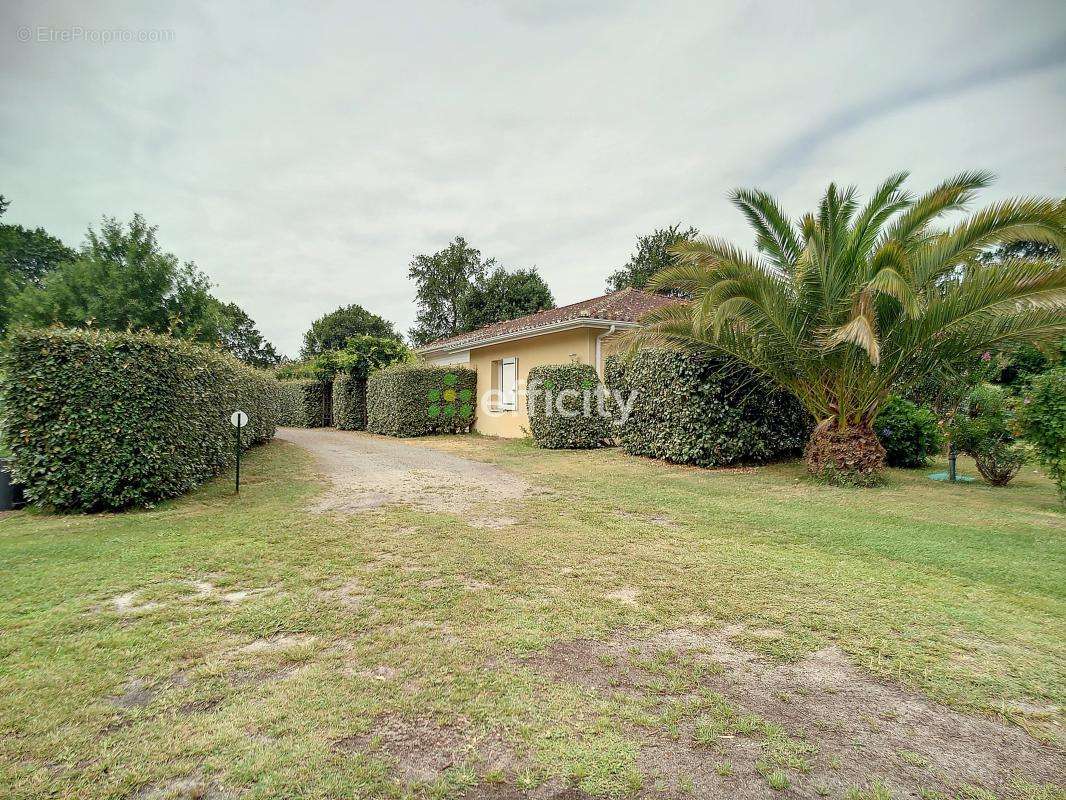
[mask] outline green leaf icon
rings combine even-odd
[[[435,418],[439,416],[441,410],[439,406],[435,404],[428,407],[427,412],[429,417]]]
[[[457,381],[457,376],[453,373],[447,373],[444,378],[443,381],[445,385],[450,387],[455,385]]]
[[[467,419],[472,415],[473,411],[473,407],[469,404],[465,404],[460,407],[459,413],[461,418]]]
[[[440,400],[441,395],[441,391],[435,388],[428,391],[428,400],[435,403]]]

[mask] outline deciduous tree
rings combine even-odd
[[[367,336],[400,339],[391,322],[357,304],[352,304],[337,309],[314,321],[309,330],[305,333],[301,357],[307,359],[324,352],[343,349],[350,338],[358,336]]]

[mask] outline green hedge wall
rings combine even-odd
[[[332,409],[334,425],[339,429],[348,430],[366,430],[367,420],[367,384],[366,379],[349,375],[339,374],[334,378],[332,390]]]
[[[367,384],[367,430],[374,433],[402,437],[446,433],[468,432],[473,426],[476,414],[477,400],[476,371],[465,367],[398,364],[378,371],[370,375]]]
[[[602,391],[596,370],[589,364],[539,365],[530,369],[527,380],[527,406],[532,437],[538,446],[554,449],[582,449],[602,447],[610,434],[611,420],[598,413],[603,404],[597,401],[597,394]]]
[[[306,427],[306,417],[304,411],[304,393],[301,385],[302,381],[292,380],[278,380],[281,398],[278,425],[286,427]]]
[[[326,427],[332,425],[332,383],[311,379],[281,381],[283,396],[283,409],[280,424],[289,427]]]
[[[785,392],[764,387],[749,369],[725,359],[700,357],[679,352],[651,349],[639,352],[627,360],[614,355],[606,360],[605,378],[609,391],[622,391],[624,399],[632,391],[637,392],[628,422],[614,428],[626,452],[673,462],[711,467],[742,463],[760,463],[800,455],[812,429],[812,420],[796,398]]]
[[[230,356],[163,336],[68,330],[21,330],[13,332],[3,358],[5,409],[3,437],[13,453],[15,479],[25,484],[28,500],[38,505],[81,510],[117,509],[149,505],[158,500],[181,495],[230,466],[234,455],[235,434],[228,417],[239,407],[251,418],[243,440],[246,448],[272,438],[281,404],[280,386],[270,375],[245,367]]]

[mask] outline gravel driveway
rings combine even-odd
[[[314,455],[319,473],[330,482],[332,488],[317,498],[312,510],[320,512],[355,513],[392,504],[401,504],[428,511],[462,514],[472,511],[482,504],[504,500],[522,498],[530,489],[529,484],[521,478],[494,465],[472,461],[406,442],[361,433],[327,429],[279,428],[276,437],[306,449]],[[508,517],[474,517],[469,521],[483,527],[503,527],[516,521]]]

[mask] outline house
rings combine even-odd
[[[461,364],[477,370],[478,392],[481,396],[474,429],[484,434],[513,438],[528,435],[529,424],[524,391],[529,370],[535,366],[576,362],[594,365],[602,377],[603,359],[617,348],[620,332],[637,326],[642,314],[673,301],[666,297],[630,288],[569,305],[490,325],[474,331],[430,342],[416,350],[427,363],[438,365]]]

